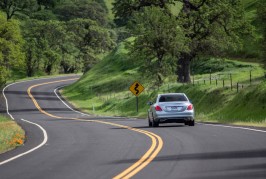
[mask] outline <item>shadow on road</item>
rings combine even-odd
[[[238,151],[230,151],[220,152],[200,153],[185,154],[177,155],[159,156],[154,159],[153,161],[155,162],[174,161],[196,160],[210,160],[229,159],[240,159],[259,158],[266,158],[266,149],[260,149],[258,150]],[[114,162],[114,163],[118,164],[125,163],[131,163],[136,161],[138,159],[129,159],[127,160],[122,160]]]

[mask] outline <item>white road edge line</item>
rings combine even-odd
[[[244,127],[233,126],[229,126],[220,124],[211,124],[199,123],[201,124],[209,126],[220,127],[228,128],[239,129],[252,131],[266,133],[266,131],[265,130],[261,130]]]
[[[13,83],[8,85],[2,90],[3,97],[5,98],[6,108],[7,114],[12,118],[10,119],[14,120],[14,118],[9,112],[8,100],[7,99],[5,95],[5,92],[6,88],[7,88],[12,85],[17,83]]]
[[[58,90],[58,89],[62,88],[66,86],[69,86],[67,85],[62,85],[64,86],[60,86],[56,88],[55,88],[54,92],[58,99],[67,107],[71,110],[84,116],[88,116],[91,117],[91,115],[84,113],[83,113],[79,111],[75,110],[69,106],[69,105],[65,103],[63,99],[59,96],[57,92]],[[123,117],[119,117],[105,116],[100,116],[102,117],[106,117],[114,119],[120,118],[124,118]],[[136,120],[135,118],[134,120]]]
[[[58,94],[57,92],[59,88],[62,88],[68,85],[63,85],[65,86],[61,86],[54,89],[54,92],[57,97],[66,107],[75,112],[81,114],[85,116],[90,116],[90,115],[83,113],[79,111],[75,110],[72,108],[62,100],[62,99]]]
[[[21,120],[23,121],[34,125],[38,127],[42,130],[44,138],[42,143],[26,152],[22,153],[11,158],[4,161],[0,162],[0,166],[12,161],[28,154],[38,149],[47,143],[48,139],[48,136],[46,131],[43,127],[38,124],[22,119]]]

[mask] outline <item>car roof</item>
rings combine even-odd
[[[185,93],[166,93],[162,94],[158,94],[158,96],[167,95],[185,95]]]

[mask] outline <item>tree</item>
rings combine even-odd
[[[60,59],[61,55],[61,47],[66,43],[64,43],[67,38],[65,30],[65,26],[64,22],[56,21],[48,21],[28,20],[24,27],[28,30],[24,30],[24,37],[27,41],[27,45],[25,46],[25,50],[27,54],[27,58],[26,60],[28,75],[30,76],[34,74],[35,70],[39,69],[41,61],[43,70],[50,75],[55,66],[59,64]]]
[[[190,64],[193,59],[198,55],[202,54],[209,55],[218,55],[227,49],[236,49],[241,47],[241,39],[240,37],[244,34],[248,34],[251,30],[250,25],[245,21],[244,16],[244,12],[241,5],[240,1],[224,0],[179,0],[183,6],[182,10],[179,15],[178,18],[180,26],[188,39],[189,39],[189,53],[183,51],[178,61],[178,69],[177,67],[178,81],[181,82],[190,82]]]
[[[60,0],[37,0],[38,6],[39,4],[39,9],[42,9],[41,5],[42,7],[43,5],[45,9],[47,9],[54,8],[56,5]]]
[[[21,13],[28,14],[28,13],[36,4],[36,0],[1,0],[0,3],[0,7],[6,14],[7,20],[11,19],[14,15],[17,15],[17,13]]]
[[[186,51],[185,45],[185,38],[181,30],[178,26],[176,18],[165,13],[158,7],[144,7],[139,13],[135,13],[131,21],[130,20],[129,28],[134,37],[134,41],[130,50],[133,55],[134,60],[137,55],[137,58],[141,58],[144,60],[143,67],[147,73],[151,76],[155,76],[156,82],[157,85],[161,85],[163,81],[163,76],[172,72],[173,72],[175,59],[179,51]]]
[[[61,53],[61,47],[65,42],[66,38],[67,39],[64,22],[56,21],[45,21],[40,27],[39,31],[40,29],[41,40],[45,42],[45,48],[43,49],[44,59],[44,69],[47,74],[50,75],[55,66],[59,64]]]
[[[116,19],[115,20],[116,24],[120,26],[124,26],[132,16],[134,12],[140,11],[143,7],[150,7],[152,6],[159,7],[169,12],[170,12],[168,6],[169,4],[173,4],[175,0],[141,0],[143,1],[137,0],[115,0],[113,4],[113,12],[115,16]]]
[[[30,19],[34,19],[44,21],[54,20],[58,20],[57,16],[52,12],[54,11],[47,9],[43,9],[45,10],[42,10],[34,12],[30,15]]]
[[[39,57],[37,50],[38,51],[37,47],[37,43],[36,39],[29,39],[25,45],[24,48],[26,55],[26,72],[28,77],[30,77],[34,76],[35,71],[38,69],[38,61],[41,60],[37,57]]]
[[[182,6],[182,10],[177,16],[179,26],[185,34],[188,43],[189,50],[182,52],[177,61],[177,74],[179,82],[190,82],[190,63],[197,55],[219,55],[228,49],[234,49],[241,48],[242,44],[241,40],[241,36],[249,34],[251,31],[251,25],[244,19],[244,12],[241,5],[240,0],[166,0],[145,0],[141,1],[133,0],[128,0],[124,1],[120,0],[116,0],[114,4],[114,12],[117,19],[122,21],[122,24],[127,22],[128,19],[130,19],[133,12],[139,12],[143,7],[154,6],[158,7],[166,14],[171,14],[168,6],[175,2]]]
[[[76,19],[67,22],[67,30],[71,37],[71,41],[79,51],[79,53],[77,56],[78,59],[82,60],[84,65],[84,69],[90,69],[92,65],[96,64],[97,58],[97,54],[106,52],[113,48],[115,44],[114,39],[111,38],[111,34],[110,31],[98,25],[95,21],[87,19]]]
[[[63,3],[55,8],[54,12],[58,17],[60,20],[67,21],[79,18],[88,19],[96,21],[99,24],[103,26],[105,26],[107,23],[107,10],[100,4],[96,2],[82,1],[78,1],[76,2],[69,2]]]
[[[18,21],[13,20],[7,21],[4,16],[0,13],[0,25],[1,23],[0,30],[0,72],[1,70],[0,77],[0,84],[4,84],[10,75],[10,70],[16,68],[22,68],[24,67],[23,63],[24,57],[24,55],[22,51],[23,42]]]
[[[258,8],[257,10],[258,12],[257,17],[260,23],[260,28],[261,28],[260,30],[262,35],[261,44],[261,53],[262,61],[264,64],[265,69],[266,67],[266,23],[265,25],[266,19],[266,2],[262,0],[260,0],[258,4]]]

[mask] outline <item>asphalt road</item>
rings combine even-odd
[[[115,178],[124,178],[122,177],[164,179],[168,178],[183,179],[187,178],[204,179],[237,178],[241,179],[252,178],[266,178],[266,130],[229,126],[206,124],[197,124],[193,128],[179,124],[164,124],[157,128],[147,128],[147,120],[120,118],[98,117],[81,114],[68,108],[54,93],[55,88],[75,82],[77,76],[68,76],[55,78],[37,80],[14,84],[5,89],[5,95],[8,102],[9,112],[20,125],[26,130],[27,138],[25,145],[14,150],[0,155],[0,179],[54,179]],[[5,109],[0,113],[6,113]]]

